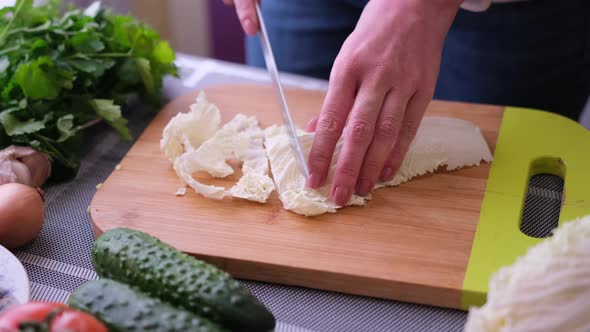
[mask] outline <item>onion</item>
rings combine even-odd
[[[18,183],[5,184],[0,186],[0,245],[9,248],[14,248],[22,246],[32,241],[38,234],[41,230],[44,218],[44,200],[43,191]]]
[[[33,153],[27,154],[19,158],[22,163],[27,166],[30,172],[31,178],[29,185],[35,188],[42,187],[51,174],[51,162],[49,158],[46,154],[36,151]]]
[[[0,151],[0,185],[8,183],[20,183],[28,185],[35,188],[42,186],[51,174],[51,161],[48,155],[28,147],[20,146],[10,146]]]

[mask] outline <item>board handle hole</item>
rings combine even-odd
[[[535,238],[545,238],[551,236],[553,230],[558,227],[560,214],[563,201],[565,170],[565,165],[560,158],[541,158],[534,161],[531,166],[529,182],[520,226],[520,231],[526,235]]]

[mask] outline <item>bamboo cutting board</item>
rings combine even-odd
[[[373,199],[364,207],[347,207],[336,213],[306,218],[283,209],[275,191],[266,204],[228,198],[218,201],[204,198],[189,188],[185,197],[174,196],[180,184],[170,163],[159,149],[162,129],[177,112],[186,112],[198,93],[194,92],[173,101],[156,117],[96,194],[91,205],[91,214],[97,234],[114,227],[127,227],[144,231],[179,249],[219,266],[237,277],[454,308],[463,308],[484,302],[488,278],[502,264],[510,263],[538,240],[529,238],[518,232],[518,223],[528,180],[531,174],[542,171],[560,174],[569,155],[575,155],[575,151],[532,163],[545,153],[530,147],[518,128],[529,126],[523,131],[539,138],[534,128],[549,130],[557,123],[576,133],[572,139],[590,141],[586,133],[564,119],[538,111],[508,109],[496,106],[433,101],[426,114],[459,118],[473,122],[480,127],[495,157],[494,163],[450,172],[443,171],[419,177],[401,186],[376,190]],[[213,87],[205,90],[209,100],[220,108],[224,124],[238,113],[257,116],[262,127],[282,122],[277,101],[270,86],[235,85]],[[323,92],[287,89],[287,97],[295,122],[300,126],[319,111],[324,98]],[[231,187],[240,175],[240,171],[225,179],[214,179],[204,176],[196,176],[206,183]],[[578,210],[565,208],[567,217],[589,208],[583,204]],[[501,177],[516,169],[515,174],[507,184]],[[566,184],[580,180],[576,170]],[[581,194],[572,191],[572,200],[579,200]],[[498,254],[494,246],[509,247]],[[590,166],[590,161],[586,159],[580,167]],[[500,144],[500,140],[520,143]],[[494,221],[499,214],[503,221]],[[503,200],[517,203],[504,204]]]

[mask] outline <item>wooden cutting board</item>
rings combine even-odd
[[[512,109],[496,106],[432,101],[426,114],[465,119],[480,127],[495,157],[494,163],[450,172],[443,171],[420,177],[398,187],[376,190],[373,199],[364,207],[347,207],[336,213],[306,218],[283,209],[275,191],[266,204],[228,198],[218,201],[204,198],[191,190],[183,197],[174,196],[180,184],[170,163],[160,150],[159,143],[164,126],[177,112],[186,112],[198,93],[194,91],[169,103],[143,133],[120,164],[97,192],[91,204],[91,214],[97,234],[114,227],[127,227],[144,231],[179,249],[219,266],[237,277],[454,308],[463,308],[484,302],[490,274],[502,265],[510,263],[539,239],[528,238],[517,230],[529,176],[542,171],[563,175],[563,160],[576,160],[577,149],[563,151],[563,142],[557,145],[544,142],[542,136],[556,127],[570,135],[573,142],[590,141],[587,133],[573,122],[554,115],[536,111]],[[273,90],[268,86],[246,85],[225,86],[206,88],[207,98],[221,109],[223,124],[239,113],[257,116],[262,127],[282,122]],[[319,111],[325,95],[321,91],[287,90],[287,98],[297,125],[302,126]],[[580,170],[567,173],[566,187],[572,201],[588,198],[586,193],[571,191],[580,185],[570,185],[573,181],[590,188],[589,180],[578,174],[583,168],[590,169],[590,162],[587,157],[579,165]],[[240,177],[238,172],[225,179],[211,179],[205,176],[197,177],[207,183],[230,187]],[[590,211],[586,202],[571,209],[565,204],[561,217],[579,215],[581,211]],[[537,137],[540,141],[531,144],[525,135]],[[560,155],[545,154],[552,146]],[[510,181],[502,180],[511,172]]]

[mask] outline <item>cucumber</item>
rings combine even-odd
[[[133,332],[137,331],[180,332],[188,331],[203,332],[220,332],[225,330],[220,326],[183,309],[176,308],[161,300],[150,296],[127,285],[108,279],[99,279],[99,280],[87,282],[74,291],[69,297],[68,304],[72,307],[90,313],[105,324],[110,332]]]
[[[221,269],[181,252],[146,233],[125,228],[117,228],[105,232],[96,240],[92,249],[92,259],[93,265],[99,276],[113,279],[137,287],[144,292],[161,299],[177,307],[183,308],[215,322],[234,331],[272,331],[275,326],[275,318],[246,288]]]

